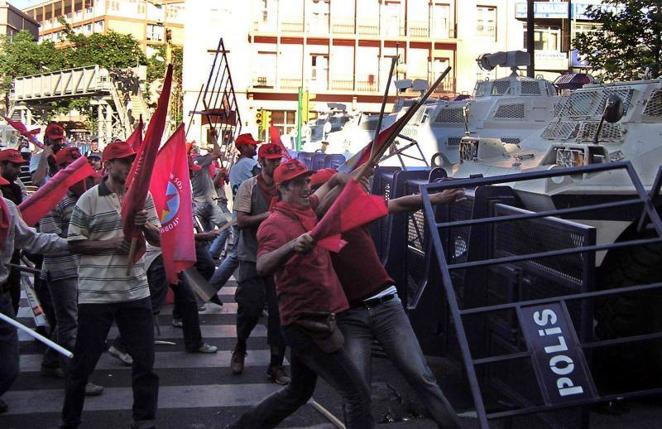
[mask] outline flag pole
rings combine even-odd
[[[73,353],[57,344],[45,337],[39,334],[33,330],[20,323],[16,321],[12,318],[0,312],[0,320],[1,320],[25,332],[37,340],[43,343],[49,347],[53,349],[59,353],[69,358],[73,358]]]
[[[128,259],[129,257],[128,262],[126,273],[128,277],[131,273],[132,269],[134,265],[134,262],[137,245],[137,239],[138,238],[134,237],[131,239]]]
[[[373,142],[376,142],[380,132],[388,96],[389,90],[396,64],[400,57],[398,56],[392,58],[389,74],[383,98],[381,106],[378,120],[373,139]],[[374,154],[376,143],[371,146],[371,159]]]
[[[386,151],[395,140],[398,135],[421,106],[423,105],[445,78],[451,70],[450,65],[445,70],[430,87],[423,96],[414,103],[397,122],[397,126],[381,147],[377,151],[373,153],[371,148],[372,157],[363,165],[356,177],[357,180],[366,175],[370,169],[374,167],[379,161]],[[373,141],[373,145],[376,145],[377,141]]]

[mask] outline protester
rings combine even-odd
[[[114,320],[117,324],[121,336],[133,358],[132,379],[134,399],[132,428],[153,428],[156,413],[158,392],[158,376],[153,372],[154,354],[154,342],[153,321],[148,282],[144,267],[144,258],[136,262],[128,272],[129,261],[128,256],[130,244],[124,235],[121,214],[121,202],[125,192],[126,180],[136,153],[126,142],[113,142],[104,149],[102,158],[107,175],[100,183],[83,194],[77,202],[72,214],[68,234],[68,241],[72,252],[80,255],[79,269],[78,328],[73,360],[67,378],[65,399],[62,412],[62,429],[77,428],[81,422],[85,385],[105,347],[105,339]],[[135,225],[142,230],[149,244],[159,246],[159,224],[152,198],[149,194],[144,207],[135,217]]]
[[[277,198],[277,190],[273,178],[274,171],[280,164],[282,156],[281,146],[273,144],[264,144],[259,147],[258,160],[262,171],[256,176],[242,182],[237,192],[234,204],[239,232],[237,255],[239,266],[237,277],[238,286],[235,295],[235,300],[238,304],[237,315],[237,342],[231,358],[231,369],[235,375],[243,372],[246,353],[246,342],[252,331],[259,321],[266,303],[268,307],[268,344],[270,345],[271,359],[267,372],[269,379],[274,383],[284,385],[290,381],[283,366],[285,344],[280,331],[278,305],[272,276],[262,277],[256,272],[256,257],[258,245],[256,235],[258,227],[269,215],[269,209],[272,199]]]
[[[257,146],[259,142],[255,140],[251,134],[247,133],[238,136],[235,140],[235,146],[240,155],[231,168],[229,174],[229,178],[234,200],[239,187],[242,182],[256,175],[259,171],[258,165],[254,158],[256,155]],[[219,291],[225,284],[233,274],[239,263],[237,257],[237,249],[239,237],[239,231],[236,225],[232,227],[233,241],[232,247],[221,264],[216,270],[212,278],[209,283]],[[236,221],[236,213],[233,212],[233,221]]]
[[[367,386],[371,386],[371,361],[373,340],[377,340],[388,357],[411,385],[424,405],[440,428],[460,428],[459,422],[451,405],[443,394],[429,367],[397,293],[396,285],[382,264],[367,226],[363,226],[342,234],[342,239],[348,242],[339,253],[331,255],[334,267],[351,308],[338,316],[338,324],[345,338],[345,350],[355,364]],[[419,210],[422,206],[421,195],[410,195],[388,201],[389,214]],[[432,204],[445,204],[453,202],[463,194],[461,188],[430,195]],[[310,179],[316,186],[328,181],[329,172],[320,171]]]
[[[16,314],[12,305],[10,296],[7,289],[7,281],[9,274],[7,266],[16,249],[24,249],[36,253],[54,253],[61,252],[67,249],[67,242],[55,234],[47,234],[39,233],[34,229],[27,226],[22,219],[16,205],[10,200],[0,197],[0,311],[5,315],[13,318]],[[15,327],[0,321],[0,397],[9,389],[18,375],[19,365],[18,334]],[[0,398],[0,414],[8,411],[8,405]],[[0,162],[0,186],[9,184],[1,175],[3,168]]]
[[[55,325],[51,327],[54,331],[56,340],[58,344],[69,350],[74,350],[77,327],[78,305],[78,258],[67,249],[60,253],[44,257],[42,268],[42,279],[46,282],[54,311]],[[39,226],[41,232],[56,234],[66,240],[72,212],[78,199],[89,185],[93,185],[94,177],[86,181],[82,181],[71,187],[69,191],[48,215],[41,219]],[[54,157],[55,162],[59,168],[63,169],[81,156],[78,148],[69,147],[61,149]],[[103,391],[103,387],[90,382],[85,385],[85,394],[89,396],[100,395]],[[60,368],[66,371],[69,365],[70,360],[60,355]]]
[[[214,148],[212,152],[206,155],[201,155],[195,156],[193,162],[198,168],[191,171],[191,183],[192,187],[195,212],[194,213],[200,220],[205,231],[211,230],[215,227],[221,227],[229,222],[229,219],[217,204],[218,196],[213,180],[214,175],[211,171],[214,165],[221,156],[221,151],[216,142],[216,137],[212,134],[211,140]]]
[[[46,128],[44,142],[44,150],[32,156],[30,162],[30,172],[32,176],[32,183],[36,186],[41,186],[51,177],[57,172],[57,167],[54,161],[53,156],[64,146],[65,134],[64,128],[59,124],[55,122],[50,122]]]
[[[229,183],[229,178],[228,171],[223,167],[218,167],[214,177],[214,185],[218,196],[217,203],[218,206],[228,219],[232,219],[232,214],[228,208],[228,199],[226,195],[225,185]],[[221,254],[225,247],[227,240],[231,233],[231,228],[224,228],[219,234],[209,247],[209,253],[213,259],[219,259]]]
[[[292,379],[286,387],[266,398],[232,424],[231,428],[267,428],[274,427],[308,401],[313,394],[318,376],[323,378],[340,393],[347,404],[345,418],[347,427],[364,429],[374,427],[374,421],[370,411],[370,395],[366,384],[349,356],[342,347],[342,338],[337,328],[334,329],[334,315],[348,309],[348,304],[333,268],[328,251],[318,246],[308,232],[314,227],[316,220],[314,209],[319,201],[320,194],[310,195],[310,172],[298,160],[291,160],[280,165],[273,174],[280,198],[273,206],[273,210],[267,219],[263,221],[257,233],[258,245],[256,268],[259,275],[264,276],[274,274],[278,299],[283,334],[287,343],[291,348],[290,360]],[[310,325],[324,325],[325,331],[322,336]]]

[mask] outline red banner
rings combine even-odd
[[[285,161],[290,160],[291,158],[287,149],[282,142],[280,137],[281,137],[279,132],[277,128],[274,126],[270,126],[269,132],[270,134],[270,141],[272,144],[276,144],[280,146],[283,152],[283,157]]]
[[[330,251],[339,252],[346,243],[340,239],[340,234],[371,222],[388,214],[388,207],[383,197],[368,194],[358,181],[352,179],[346,185],[324,216],[316,225],[311,232],[311,236],[319,241],[319,245]]]
[[[348,160],[338,170],[345,173],[349,173],[369,161],[374,142],[372,141]],[[386,142],[399,125],[400,120],[396,121],[390,126],[379,133],[374,151],[376,153]]]
[[[36,138],[36,134],[40,133],[40,129],[36,129],[28,131],[26,126],[20,121],[16,121],[11,119],[6,116],[2,116],[7,122],[8,124],[18,131],[21,135],[25,137],[32,143],[36,146],[42,149],[44,148],[44,145]]]
[[[159,152],[153,170],[150,188],[161,224],[160,239],[164,265],[168,281],[172,284],[178,284],[177,274],[182,271],[194,265],[196,261],[192,207],[192,199],[186,149],[184,124],[181,124]]]
[[[130,145],[137,154],[142,144],[142,133],[144,128],[143,119],[142,121],[142,114],[139,119],[138,125],[136,127],[133,132],[125,142]]]
[[[64,196],[71,186],[87,178],[96,174],[95,170],[90,166],[86,157],[80,157],[64,169],[59,171],[49,180],[33,194],[19,205],[19,209],[23,218],[28,225],[33,226],[37,224]]]
[[[141,230],[135,227],[135,214],[144,208],[153,169],[165,127],[171,89],[173,67],[169,64],[156,110],[149,123],[144,140],[131,171],[134,175],[127,178],[128,189],[123,200],[122,209],[122,218],[124,234],[126,238],[131,240],[136,239],[136,250],[134,258],[135,263],[141,258],[145,251],[145,241]]]

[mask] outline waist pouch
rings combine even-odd
[[[344,338],[341,331],[337,326],[335,314],[330,312],[303,312],[293,324],[306,333],[323,352],[328,353],[332,353],[342,349],[344,342]]]

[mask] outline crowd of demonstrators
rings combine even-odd
[[[233,142],[239,156],[228,171],[217,164],[222,155],[213,134],[209,140],[213,149],[203,156],[194,145],[189,158],[193,209],[201,227],[196,234],[196,269],[218,292],[234,273],[237,281],[237,338],[230,365],[233,374],[243,373],[248,339],[265,312],[271,359],[266,373],[271,382],[285,386],[241,416],[231,428],[272,428],[309,400],[320,376],[342,396],[345,422],[348,428],[374,428],[370,395],[372,342],[378,341],[397,369],[405,376],[439,427],[459,428],[458,419],[432,374],[397,294],[396,284],[382,265],[366,225],[342,234],[347,244],[337,255],[323,249],[309,233],[351,177],[328,169],[313,173],[297,160],[285,160],[282,145],[257,142],[250,133],[239,135]],[[20,272],[7,269],[6,263],[19,261],[18,249],[45,256],[35,285],[57,343],[75,352],[72,360],[45,353],[42,374],[66,377],[61,429],[79,427],[85,396],[102,394],[104,388],[88,381],[102,353],[108,349],[107,336],[114,322],[121,332],[108,351],[132,368],[134,428],[155,428],[158,394],[158,376],[154,370],[154,318],[160,312],[169,288],[174,294],[173,325],[182,328],[185,351],[192,353],[216,353],[218,347],[205,343],[200,332],[199,303],[184,275],[176,285],[166,279],[159,237],[160,223],[150,194],[135,218],[136,226],[144,232],[148,253],[129,268],[129,242],[124,238],[120,207],[135,152],[128,143],[116,140],[101,151],[94,140],[85,154],[97,174],[75,185],[39,223],[40,233],[24,224],[16,208],[27,195],[18,174],[29,163],[32,183],[41,186],[82,155],[78,148],[65,146],[65,131],[59,124],[51,123],[46,129],[44,150],[31,156],[10,148],[0,152],[0,237],[3,241],[0,270],[0,311],[15,317],[20,295]],[[16,330],[0,321],[0,395],[8,390],[17,372],[18,352]],[[387,201],[389,213],[418,210],[422,204],[420,196],[413,195]],[[450,204],[461,195],[461,191],[447,191],[430,196],[433,204]],[[283,366],[286,347],[290,350],[290,375]],[[232,191],[232,214],[224,190],[228,182]],[[215,264],[227,242],[228,250],[217,268]],[[0,399],[0,413],[8,408]],[[217,295],[212,301],[222,305]]]

